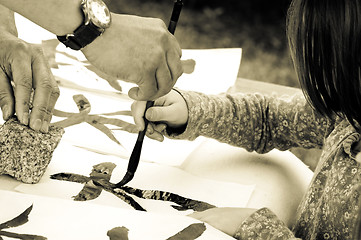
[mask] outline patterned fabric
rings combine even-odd
[[[282,221],[278,219],[276,215],[267,208],[262,208],[253,214],[247,219],[243,223],[238,230],[234,237],[238,239],[262,240],[266,239],[283,240],[296,239],[292,233],[285,225]]]
[[[192,140],[199,136],[210,137],[226,143],[260,153],[265,153],[273,149],[286,150],[292,147],[315,148],[324,148],[308,190],[300,204],[298,209],[296,222],[292,229],[292,236],[287,228],[269,210],[261,209],[256,212],[240,226],[239,231],[235,236],[239,239],[291,239],[298,238],[306,240],[313,239],[353,239],[353,232],[358,212],[358,205],[361,189],[361,170],[360,163],[355,161],[354,144],[360,142],[360,135],[346,120],[339,117],[328,119],[314,112],[301,94],[290,97],[265,96],[260,94],[243,94],[205,95],[200,93],[180,91],[187,103],[189,111],[188,125],[184,132],[180,134],[174,133],[167,136],[171,138]]]

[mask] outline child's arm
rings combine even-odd
[[[145,115],[154,125],[150,126],[148,136],[159,140],[162,134],[172,138],[192,140],[199,136],[209,137],[226,143],[260,153],[264,153],[276,148],[282,150],[286,150],[292,147],[321,148],[325,137],[332,128],[332,122],[314,112],[302,95],[295,96],[291,98],[281,98],[274,96],[266,96],[259,94],[239,94],[207,95],[201,93],[181,91],[172,93],[156,101],[156,107],[150,108]],[[140,107],[143,103],[134,103],[133,110],[136,124],[141,125],[144,107]],[[173,100],[175,94],[182,95]],[[165,125],[169,126],[164,130]]]
[[[259,209],[259,210],[248,208],[235,208],[226,207],[222,208],[212,208],[201,212],[197,212],[187,215],[209,224],[219,230],[237,239],[267,239],[288,240],[292,240],[296,239],[291,230],[280,220],[277,217],[273,212],[266,208]]]
[[[267,208],[263,208],[258,210],[251,215],[244,221],[240,225],[237,229],[235,234],[232,236],[238,239],[266,239],[289,240],[293,240],[300,239],[295,237],[291,230],[287,228],[287,226],[280,220],[277,217],[272,211]]]

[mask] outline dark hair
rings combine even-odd
[[[297,75],[306,98],[316,110],[322,114],[331,118],[336,114],[347,118],[354,127],[361,124],[361,1],[357,0],[293,0],[288,11],[287,22],[287,34],[292,58]],[[356,127],[360,130],[360,126]]]

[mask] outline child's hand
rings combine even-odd
[[[151,138],[159,141],[163,141],[164,137],[162,132],[167,126],[175,129],[184,127],[188,120],[188,109],[185,101],[181,95],[176,91],[173,90],[166,95],[155,100],[154,106],[150,108],[146,111],[145,116],[149,121],[149,123],[146,135]],[[131,109],[135,124],[138,126],[140,131],[144,129],[144,120],[143,118],[145,109],[146,101],[135,101],[132,105]]]
[[[256,209],[246,208],[238,208],[225,207],[221,208],[213,208],[200,212],[195,212],[187,216],[192,217],[201,221],[209,224],[219,230],[233,237],[238,228],[244,220],[250,216],[250,215],[256,211]]]

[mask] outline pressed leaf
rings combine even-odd
[[[98,115],[111,116],[121,115],[126,116],[132,116],[132,115],[131,111],[127,110],[123,110],[125,111],[120,111],[109,113],[103,113]]]
[[[149,199],[165,201],[170,201],[180,205],[181,206],[171,206],[178,211],[191,209],[195,211],[203,211],[215,207],[215,206],[205,202],[183,197],[179,195],[172,193],[163,191],[155,190],[144,190],[130,187],[126,186],[118,187],[114,184],[113,184],[108,181],[101,179],[103,180],[94,180],[94,184],[103,188],[103,189],[116,195],[121,193],[122,197],[118,196],[118,197],[122,198],[126,193],[131,194],[137,197],[145,199]]]
[[[91,179],[92,178],[81,175],[72,173],[58,173],[50,176],[51,179],[67,181],[80,183],[84,183],[84,184],[91,180]]]
[[[73,99],[77,106],[80,112],[84,112],[89,113],[91,109],[91,106],[89,101],[84,95],[80,94],[76,95],[73,95]]]
[[[53,115],[59,117],[70,117],[75,113],[65,112],[60,110],[54,109],[53,111]]]
[[[193,240],[201,236],[206,229],[206,227],[204,223],[195,223],[193,224],[192,224],[187,227],[173,236],[167,239],[168,240]]]
[[[120,119],[114,118],[108,118],[96,115],[89,115],[91,120],[104,124],[109,124],[117,126],[122,127],[126,125],[135,125],[130,123],[129,123]]]
[[[79,110],[79,113],[72,113],[66,112],[59,110],[54,109],[54,115],[59,117],[63,117],[67,118],[51,124],[53,125],[64,128],[84,122],[89,124],[99,130],[105,134],[113,141],[119,145],[123,146],[115,137],[112,132],[105,124],[114,125],[121,128],[119,130],[126,131],[130,133],[137,133],[138,131],[136,125],[127,122],[120,119],[113,118],[109,118],[97,115],[89,115],[91,108],[90,103],[86,97],[81,94],[77,95],[74,95],[73,98]],[[111,116],[116,115],[122,115],[131,116],[131,111],[120,111],[112,113],[106,113],[102,115],[105,115]]]
[[[95,121],[90,121],[88,122],[88,121],[86,122],[99,130],[105,134],[113,141],[119,145],[123,146],[115,137],[109,128],[106,127],[106,126]]]
[[[7,228],[17,227],[18,226],[22,225],[27,222],[28,222],[28,216],[31,211],[33,207],[33,205],[32,205],[26,209],[26,210],[16,217],[8,221],[1,224],[0,225],[0,230]]]
[[[11,233],[13,232],[0,231],[0,235],[3,236],[11,238],[21,239],[26,240],[47,240],[47,238],[42,236],[37,235],[25,234]],[[2,239],[1,237],[0,239]]]
[[[92,170],[90,174],[91,179],[103,179],[107,181],[109,181],[111,177],[113,169],[117,166],[113,163],[109,162],[105,162],[93,166]],[[91,180],[86,183],[81,191],[74,198],[75,201],[84,201],[96,199],[101,193],[103,189],[98,186],[94,185],[93,180]]]
[[[84,122],[87,116],[79,113],[78,114],[74,114],[74,115],[66,119],[53,123],[52,124],[52,125],[64,128]]]
[[[152,199],[156,200],[171,201],[181,206],[171,206],[174,208],[178,211],[191,209],[195,211],[203,211],[212,208],[216,207],[215,206],[205,202],[191,199],[190,198],[186,198],[177,194],[172,193],[163,191],[155,190],[144,190],[133,188],[127,186],[123,186],[122,189],[128,193],[132,194],[138,197],[145,199]]]
[[[123,226],[121,227],[116,227],[112,229],[107,232],[107,236],[109,236],[110,240],[128,240],[128,231],[130,230]]]

